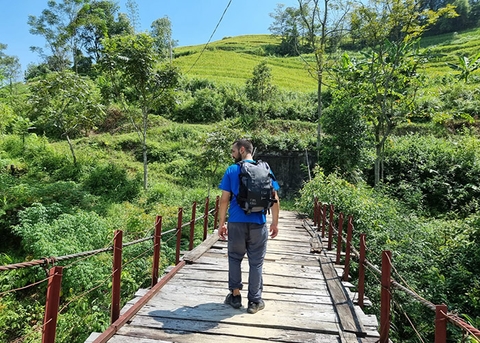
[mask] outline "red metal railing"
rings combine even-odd
[[[321,237],[325,239],[325,230],[327,223],[329,225],[327,245],[327,250],[333,250],[332,245],[335,232],[337,235],[336,264],[340,264],[341,255],[345,246],[345,253],[344,268],[342,279],[346,282],[349,276],[350,260],[352,255],[358,258],[359,263],[357,293],[358,293],[358,305],[362,308],[364,307],[365,285],[365,270],[368,268],[381,277],[381,300],[380,323],[380,343],[389,343],[391,290],[394,288],[402,290],[431,310],[435,311],[435,343],[447,343],[447,321],[460,328],[469,335],[480,342],[480,330],[472,326],[454,314],[448,312],[446,304],[435,305],[421,297],[416,293],[400,284],[391,278],[392,262],[391,251],[384,251],[382,254],[382,265],[380,270],[366,259],[366,234],[360,234],[360,249],[358,252],[352,244],[353,229],[354,229],[352,216],[348,216],[347,234],[345,239],[343,232],[344,213],[339,213],[338,218],[338,225],[336,229],[334,226],[334,206],[323,204],[316,199],[314,202],[313,219],[313,224],[317,231],[321,233]]]
[[[102,252],[113,251],[112,284],[111,317],[111,326],[97,338],[94,342],[103,342],[113,335],[118,328],[126,321],[128,313],[136,310],[150,299],[155,293],[160,288],[184,265],[184,261],[180,261],[180,252],[183,226],[190,226],[189,239],[189,251],[194,248],[194,231],[196,222],[203,219],[203,240],[207,239],[209,216],[213,211],[214,215],[214,230],[217,224],[219,197],[217,197],[214,208],[209,210],[209,198],[205,199],[205,211],[201,217],[196,218],[196,211],[197,203],[193,202],[191,220],[182,225],[183,213],[183,208],[178,209],[177,228],[162,233],[162,216],[156,216],[154,235],[133,242],[123,243],[123,231],[115,230],[114,241],[111,247],[64,256],[47,258],[3,266],[0,266],[0,271],[4,271],[41,265],[47,265],[79,257],[93,256]],[[153,240],[153,255],[151,288],[147,294],[120,318],[122,255],[122,248],[146,241]],[[55,343],[57,320],[59,309],[63,266],[54,266],[49,271],[44,321],[42,333],[42,343]],[[171,232],[176,232],[176,240],[175,267],[159,282],[159,273],[161,240],[164,235]]]

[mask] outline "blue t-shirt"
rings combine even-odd
[[[239,176],[241,169],[240,165],[234,164],[229,166],[225,172],[220,184],[219,188],[224,191],[230,192],[232,195],[228,212],[229,216],[228,221],[231,222],[240,222],[262,224],[266,222],[266,214],[262,212],[253,212],[247,215],[240,207],[237,202],[236,197],[239,191],[240,184]],[[276,191],[279,189],[278,183],[273,179],[273,186]],[[244,160],[247,162],[253,162],[253,160]]]

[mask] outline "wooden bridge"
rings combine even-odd
[[[353,303],[348,283],[342,283],[337,273],[341,266],[335,266],[328,252],[321,248],[321,237],[311,228],[312,224],[298,218],[293,212],[280,211],[279,234],[275,239],[269,239],[264,266],[264,284],[263,297],[266,305],[265,309],[255,314],[247,314],[246,309],[246,290],[243,291],[243,307],[235,309],[223,303],[228,290],[228,272],[227,241],[219,241],[215,232],[198,247],[184,255],[182,261],[159,280],[158,284],[150,289],[137,292],[136,297],[123,308],[119,319],[105,333],[93,333],[86,342],[106,342],[113,343],[136,342],[146,343],[155,342],[203,343],[215,341],[240,343],[245,342],[340,342],[378,342],[377,321],[374,316],[366,316],[360,308]],[[243,280],[248,280],[248,262],[246,256],[242,264]]]

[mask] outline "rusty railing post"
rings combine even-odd
[[[328,250],[332,250],[333,232],[333,227],[334,209],[334,205],[330,203],[329,225],[328,240],[328,244],[327,248]]]
[[[345,255],[345,264],[344,268],[343,281],[348,281],[350,264],[351,254],[351,249],[353,230],[353,222],[352,224],[353,219],[351,215],[348,217],[347,234],[346,242]]]
[[[359,265],[359,269],[358,292],[358,304],[363,310],[364,306],[365,280],[365,271],[366,249],[366,234],[361,234],[360,237],[360,248]]]
[[[447,339],[447,306],[444,304],[440,305],[436,305],[435,329],[435,343],[446,343]]]
[[[337,245],[336,262],[335,262],[337,265],[340,264],[341,260],[341,253],[343,244],[342,240],[343,222],[344,218],[344,214],[341,212],[340,211],[338,225]]]
[[[122,260],[122,245],[123,231],[116,229],[114,238],[113,261],[112,284],[112,295],[111,318],[111,323],[113,323],[119,318],[120,314],[120,306],[121,284]]]
[[[159,275],[160,256],[161,246],[162,224],[162,216],[156,216],[155,224],[154,243],[154,250],[152,270],[152,274],[151,287],[152,287],[157,284]]]
[[[326,237],[325,236],[326,220],[326,215],[327,205],[325,204],[323,204],[322,215],[322,238]]]
[[[216,197],[215,208],[214,222],[214,226],[213,230],[217,229],[218,221],[219,202],[219,196]]]
[[[59,266],[55,266],[50,269],[49,273],[49,277],[46,300],[43,329],[42,338],[42,343],[54,343],[55,341],[57,321],[60,299],[61,284],[62,280],[63,272],[63,267]]]
[[[205,202],[204,220],[203,229],[203,241],[205,241],[207,237],[208,231],[208,225],[209,207],[209,197],[206,197]]]
[[[179,208],[178,211],[177,230],[176,252],[176,256],[175,263],[177,265],[180,261],[181,238],[182,232],[182,220],[183,208]]]
[[[316,218],[317,232],[320,232],[321,230],[322,212],[322,203],[320,202],[318,202],[316,206],[317,211],[316,212]]]
[[[189,251],[191,251],[193,249],[194,243],[194,237],[195,223],[196,211],[197,203],[198,202],[194,201],[192,207],[192,213],[190,225],[189,247]]]
[[[316,197],[314,197],[313,215],[313,223],[314,227],[316,227],[318,232],[319,223],[318,222],[318,198]]]
[[[391,251],[383,251],[382,256],[382,264],[381,287],[381,302],[380,325],[380,343],[389,343],[390,312],[391,292],[391,271],[392,267],[391,262]]]

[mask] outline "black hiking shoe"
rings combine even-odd
[[[242,305],[241,295],[234,296],[232,293],[229,293],[226,297],[225,301],[224,303],[229,305],[236,309],[240,308]]]
[[[265,304],[263,300],[260,300],[258,303],[249,301],[247,311],[248,313],[253,314],[257,313],[259,311],[264,309],[265,308]]]

